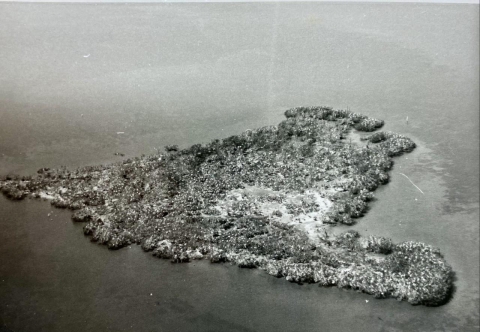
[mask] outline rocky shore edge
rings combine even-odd
[[[48,199],[54,207],[73,209],[72,220],[85,223],[84,234],[114,250],[135,242],[158,257],[181,263],[206,258],[213,262],[231,262],[245,268],[261,268],[271,275],[299,283],[318,283],[322,286],[336,286],[365,292],[378,298],[393,297],[413,304],[440,305],[449,300],[453,285],[453,272],[437,249],[425,244],[411,241],[395,244],[390,239],[372,236],[364,238],[352,230],[335,236],[331,230],[338,224],[352,225],[366,212],[374,190],[389,180],[388,172],[393,166],[393,157],[409,152],[415,148],[415,143],[405,136],[377,130],[383,126],[383,121],[345,110],[338,110],[327,107],[298,107],[285,111],[286,119],[277,126],[264,127],[203,145],[194,145],[186,149],[168,145],[163,153],[124,160],[115,164],[84,167],[75,170],[42,168],[33,176],[3,176],[0,180],[0,192],[14,201],[27,197]],[[354,130],[363,134],[361,143],[355,143],[348,137]]]

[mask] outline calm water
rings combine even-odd
[[[39,167],[77,166],[121,160],[112,154],[119,151],[129,156],[152,153],[167,144],[189,145],[239,133],[246,129],[280,122],[285,108],[301,105],[325,105],[344,107],[386,120],[386,129],[411,136],[420,146],[412,153],[397,159],[390,184],[378,190],[371,211],[353,227],[362,233],[389,236],[396,241],[417,240],[439,247],[456,272],[456,291],[450,303],[436,309],[389,300],[377,300],[364,294],[312,285],[298,286],[262,273],[203,262],[175,265],[154,258],[134,246],[113,252],[92,243],[82,235],[81,226],[72,224],[68,211],[55,210],[47,203],[39,201],[10,202],[0,197],[0,331],[415,331],[477,331],[479,327],[479,91],[478,5],[352,4],[179,4],[147,5],[13,4],[1,3],[0,14],[0,173],[34,173]],[[419,192],[401,173],[406,174],[424,193]]]

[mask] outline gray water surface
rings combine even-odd
[[[127,157],[153,153],[167,144],[189,145],[280,122],[286,108],[301,105],[328,105],[345,108],[386,120],[386,129],[410,136],[419,146],[414,152],[395,159],[391,182],[378,190],[368,214],[352,227],[365,235],[372,234],[391,237],[396,242],[415,240],[439,247],[456,273],[456,291],[448,305],[432,308],[390,300],[377,300],[365,294],[313,285],[301,286],[254,271],[204,262],[176,265],[152,257],[134,246],[113,252],[92,243],[82,235],[81,225],[72,224],[69,211],[53,209],[46,201],[10,202],[0,197],[0,330],[38,331],[479,331],[479,82],[478,5],[266,3],[222,4],[40,4],[0,3],[0,174],[16,173],[29,174],[42,167],[75,167],[122,160],[113,153],[122,152]],[[408,176],[423,192],[418,191],[400,172]]]

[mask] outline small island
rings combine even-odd
[[[351,230],[341,233],[333,231],[338,224],[352,225],[365,213],[377,187],[388,182],[393,157],[412,151],[416,145],[411,139],[395,133],[379,131],[384,122],[346,110],[338,110],[327,107],[298,107],[285,111],[286,119],[278,125],[252,130],[204,145],[197,144],[185,149],[167,145],[164,153],[135,158],[108,165],[83,167],[75,170],[42,168],[35,176],[5,176],[0,179],[0,190],[9,198],[18,200],[28,197],[48,199],[54,207],[73,209],[73,221],[85,222],[84,234],[114,250],[135,243],[154,255],[175,262],[187,262],[197,259],[208,259],[212,262],[230,262],[244,268],[259,268],[271,275],[299,283],[318,283],[322,286],[336,286],[364,292],[379,298],[392,297],[414,304],[440,305],[449,300],[453,285],[453,272],[437,249],[423,243],[413,242],[394,243],[388,238],[372,236],[364,237]],[[360,139],[352,139],[353,132],[363,132]]]

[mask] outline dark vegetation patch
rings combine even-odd
[[[33,177],[4,176],[0,181],[0,190],[11,199],[22,199],[26,197],[49,197],[53,206],[74,210],[73,220],[86,223],[83,231],[93,240],[115,249],[135,243],[156,256],[180,263],[208,257],[212,262],[231,262],[245,268],[261,268],[271,275],[300,283],[318,283],[324,286],[333,285],[360,290],[380,298],[391,296],[417,304],[435,305],[444,303],[452,289],[452,272],[438,251],[425,244],[410,242],[395,244],[389,239],[377,237],[361,238],[358,233],[351,231],[335,236],[329,234],[328,228],[339,223],[350,225],[367,212],[372,193],[377,187],[388,182],[393,157],[412,150],[416,145],[408,138],[394,133],[376,132],[364,138],[369,144],[360,147],[345,140],[350,130],[376,131],[384,122],[348,111],[322,107],[299,107],[285,111],[286,119],[277,126],[264,127],[203,145],[198,144],[182,150],[177,146],[167,146],[165,153],[129,159],[115,164],[86,167],[73,170],[43,168]],[[305,191],[316,192],[333,203],[332,207],[320,216],[324,232],[314,239],[298,228],[278,221],[283,213],[278,210],[263,216],[254,198],[233,202],[231,211],[224,213],[217,206],[233,192],[246,186],[264,188],[284,194],[302,195]],[[289,214],[295,215],[315,211],[315,204],[306,200],[299,205],[285,205]],[[275,204],[286,204],[279,195],[260,199]]]

